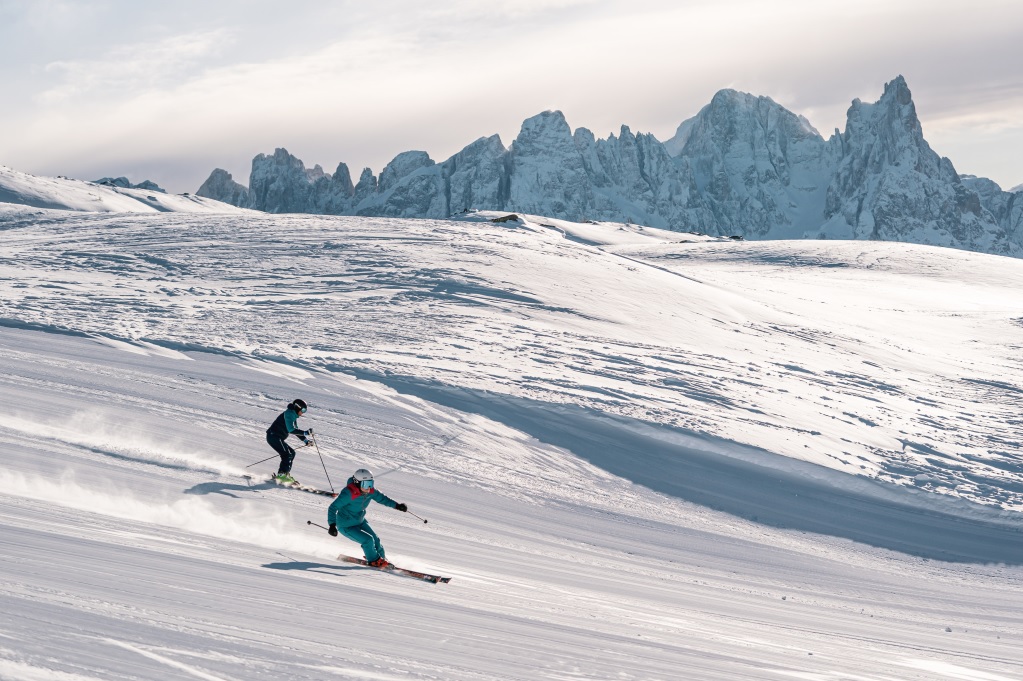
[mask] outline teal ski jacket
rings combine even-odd
[[[361,489],[353,477],[348,479],[347,485],[338,495],[328,508],[327,518],[328,524],[335,524],[339,527],[343,528],[356,526],[365,521],[366,510],[371,500],[394,509],[398,503],[374,488],[367,492]]]
[[[297,421],[301,414],[289,406],[275,420],[267,430],[268,435],[271,434],[284,441],[291,434],[297,435],[303,442],[310,432],[298,428]]]

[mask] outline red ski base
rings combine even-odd
[[[339,554],[338,559],[339,561],[357,564],[372,568],[434,583],[448,583],[452,579],[449,577],[443,577],[397,567],[392,565],[390,567],[378,568],[369,564],[366,560]]]

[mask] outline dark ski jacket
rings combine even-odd
[[[273,435],[284,441],[290,434],[294,434],[304,441],[308,434],[308,432],[297,427],[297,419],[301,416],[299,412],[289,406],[286,410],[279,415],[267,430],[267,435]]]
[[[367,508],[371,500],[392,508],[396,507],[398,503],[374,488],[367,492],[360,489],[359,485],[353,477],[348,479],[347,485],[338,495],[328,508],[327,520],[328,524],[335,524],[342,528],[355,526],[364,522]]]

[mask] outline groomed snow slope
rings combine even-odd
[[[284,216],[88,215],[7,213],[0,228],[0,432],[7,447],[0,484],[0,679],[760,679],[1019,679],[1023,561],[1019,460],[1023,262],[951,251],[877,243],[737,243],[614,225],[579,225],[545,220],[444,222]],[[325,498],[243,481],[246,465],[272,454],[261,436],[269,421],[295,396],[306,400],[334,486],[360,465],[377,470],[382,490],[431,522],[374,506],[369,514],[393,562],[454,577],[449,585],[429,585],[332,561],[358,548],[305,524],[325,521]],[[314,451],[300,450],[295,475],[305,482],[328,485]]]

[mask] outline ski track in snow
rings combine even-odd
[[[508,679],[1019,678],[1023,560],[1018,512],[1023,493],[1019,397],[1023,266],[1007,259],[893,244],[662,242],[617,226],[546,222],[515,230],[482,223],[281,216],[81,215],[12,213],[0,225],[0,431],[7,453],[0,483],[0,679]],[[296,395],[305,398],[334,487],[359,465],[378,471],[380,489],[430,520],[427,525],[374,504],[369,517],[397,565],[453,577],[449,585],[430,585],[336,562],[337,553],[358,554],[358,547],[305,525],[324,522],[327,499],[242,479],[277,467],[262,436],[268,422]],[[302,482],[327,487],[316,452],[301,448],[294,471]]]

